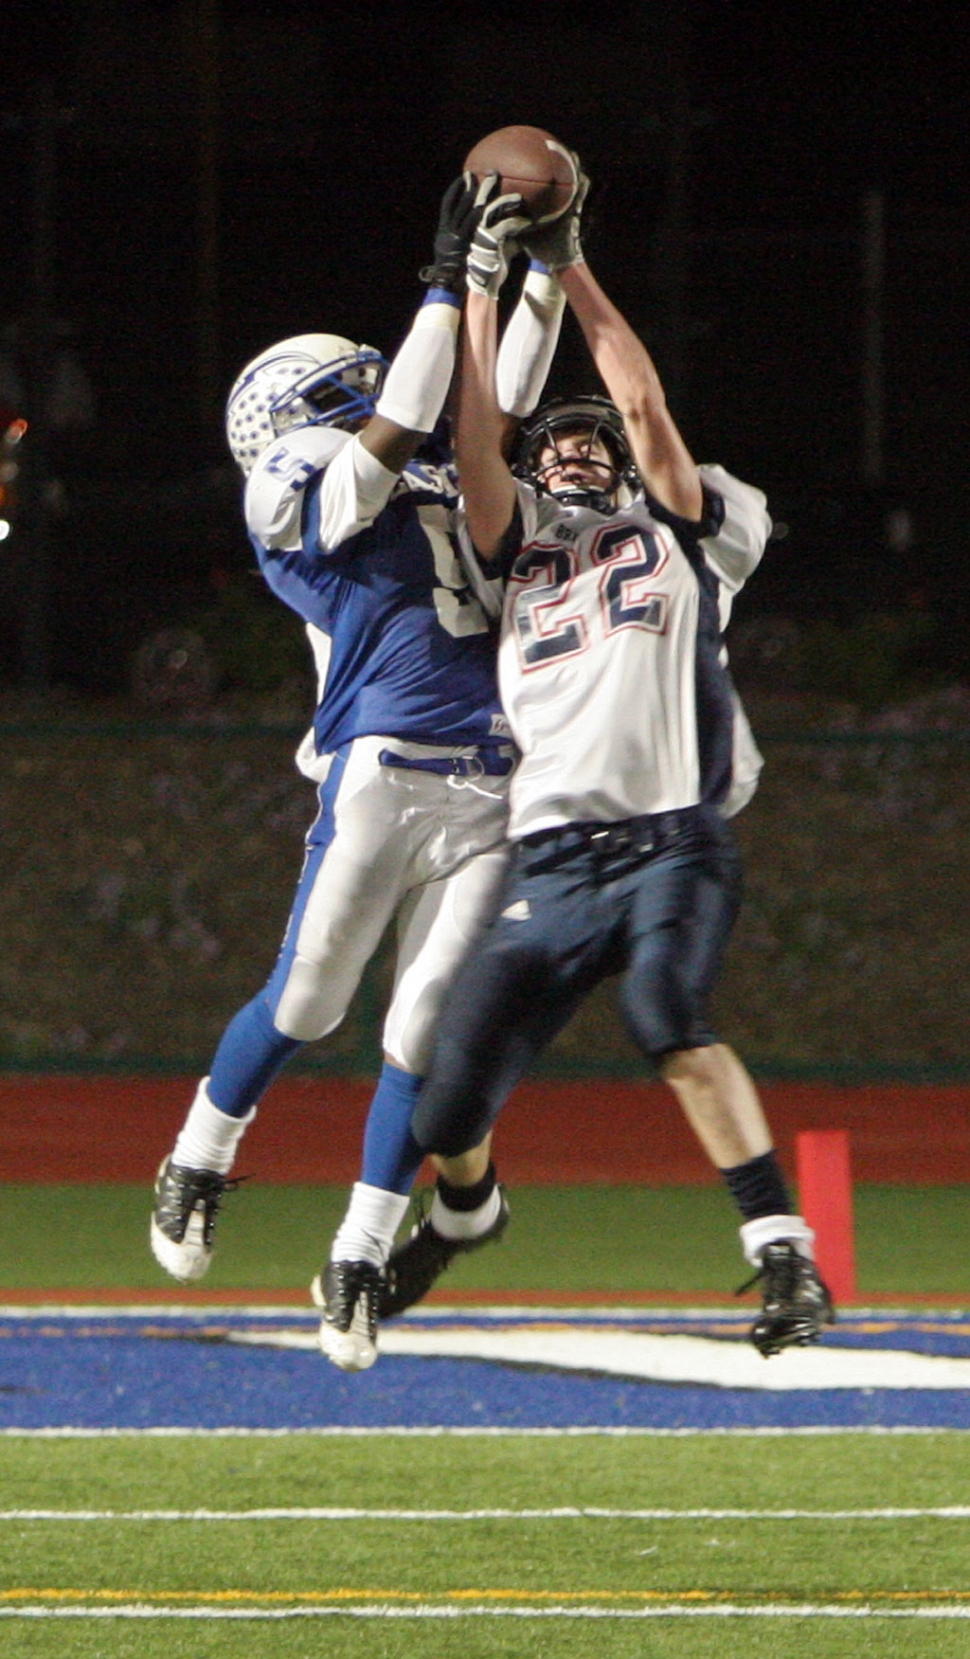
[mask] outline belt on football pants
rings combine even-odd
[[[504,776],[512,772],[516,758],[507,750],[482,746],[472,753],[458,754],[450,756],[402,756],[389,749],[381,750],[377,758],[381,765],[447,776],[465,777]]]
[[[649,851],[710,817],[710,809],[702,804],[611,822],[579,821],[528,834],[521,838],[521,844],[529,849],[558,853],[586,850],[607,858],[622,854]]]

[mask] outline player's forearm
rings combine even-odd
[[[505,423],[496,392],[497,310],[495,302],[478,293],[469,292],[466,305],[456,436],[456,457],[469,533],[477,552],[489,558],[499,547],[515,508],[515,484],[502,453]]]
[[[644,344],[600,286],[587,263],[583,262],[560,272],[559,277],[569,303],[579,323],[597,368],[613,400],[624,417],[635,415],[648,406],[665,407],[665,399],[658,373]]]
[[[361,442],[388,470],[401,471],[416,450],[423,435],[432,431],[442,410],[452,378],[460,313],[460,300],[439,290],[430,290],[390,368],[372,420],[361,435]]]
[[[698,520],[704,503],[696,465],[670,414],[658,372],[646,347],[598,283],[586,262],[560,272],[560,281],[581,328],[601,378],[623,418],[637,468],[650,492],[671,510],[688,519]]]
[[[532,413],[540,400],[559,338],[565,305],[565,297],[556,275],[535,264],[527,273],[520,297],[504,331],[498,353],[496,380],[498,398],[501,410],[520,419]]]

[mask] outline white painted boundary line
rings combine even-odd
[[[827,1425],[678,1427],[576,1425],[559,1427],[443,1426],[380,1426],[346,1425],[295,1426],[278,1428],[230,1426],[203,1428],[184,1426],[112,1427],[60,1426],[0,1428],[0,1439],[243,1438],[263,1439],[318,1438],[582,1438],[586,1437],[683,1439],[703,1437],[742,1438],[835,1437],[853,1435],[876,1437],[923,1436],[966,1434],[969,1430],[948,1425]]]
[[[568,1321],[513,1321],[488,1327],[478,1318],[414,1328],[390,1327],[381,1333],[380,1346],[385,1356],[488,1361],[501,1365],[538,1366],[568,1373],[576,1371],[622,1377],[655,1384],[690,1384],[775,1393],[812,1390],[970,1390],[970,1356],[914,1352],[904,1346],[856,1347],[832,1346],[786,1351],[767,1366],[734,1325],[730,1327],[735,1340],[671,1330],[647,1332],[573,1318]],[[317,1333],[276,1327],[223,1332],[230,1344],[306,1351],[317,1355]]]
[[[80,1606],[68,1608],[27,1605],[17,1608],[0,1607],[0,1617],[43,1619],[160,1619],[274,1621],[328,1618],[431,1620],[482,1618],[628,1620],[695,1618],[854,1619],[970,1619],[970,1607],[933,1605],[910,1608],[887,1608],[866,1604],[850,1607],[825,1604],[723,1604],[700,1606],[671,1603],[664,1606],[630,1609],[609,1609],[596,1606],[452,1606],[424,1605],[400,1606],[392,1604],[306,1606],[290,1609],[187,1608],[133,1603],[109,1608]]]
[[[0,1511],[0,1522],[54,1521],[75,1522],[195,1522],[320,1521],[469,1522],[499,1520],[586,1520],[685,1521],[698,1520],[839,1521],[921,1519],[970,1519],[970,1505],[956,1505],[927,1508],[895,1507],[846,1510],[699,1508],[678,1510],[667,1508],[631,1509],[568,1506],[545,1509],[488,1508],[473,1510],[425,1510],[331,1507],[268,1507],[234,1511],[197,1510],[98,1510],[14,1509]]]
[[[228,1427],[206,1428],[161,1426],[138,1428],[52,1426],[37,1428],[0,1428],[0,1438],[79,1439],[203,1438],[284,1439],[295,1437],[324,1438],[582,1438],[586,1437],[683,1439],[703,1437],[734,1438],[836,1437],[854,1434],[873,1437],[922,1436],[969,1432],[947,1426],[897,1425],[740,1426],[707,1428],[671,1428],[640,1426],[490,1427],[440,1426],[356,1426],[324,1425],[316,1427]]]

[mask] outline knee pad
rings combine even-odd
[[[444,988],[442,983],[425,987],[420,995],[406,1007],[402,1006],[401,998],[396,996],[388,1010],[383,1029],[382,1042],[384,1052],[393,1058],[394,1062],[409,1072],[425,1075],[430,1067],[435,1033]]]
[[[670,964],[657,964],[651,974],[636,974],[625,982],[621,991],[621,1007],[628,1029],[641,1050],[651,1058],[658,1058],[669,1053],[708,1045],[715,1040],[702,1008],[698,1007],[687,986]]]
[[[483,1140],[495,1121],[502,1103],[491,1103],[482,1092],[435,1076],[434,1071],[425,1084],[412,1119],[412,1131],[419,1146],[428,1152],[448,1157],[456,1157],[476,1146]]]
[[[279,1031],[290,1037],[303,1042],[317,1040],[335,1030],[343,1020],[355,985],[343,985],[330,966],[325,968],[297,955],[291,965],[274,1014],[274,1024]]]

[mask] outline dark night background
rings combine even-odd
[[[211,608],[252,566],[222,433],[221,404],[239,367],[274,338],[318,328],[394,350],[418,301],[441,193],[472,143],[494,127],[521,121],[549,128],[579,151],[593,180],[585,242],[592,266],[653,350],[679,423],[698,459],[718,460],[766,490],[779,533],[740,613],[854,621],[871,610],[927,617],[937,671],[964,679],[968,575],[968,26],[965,6],[915,3],[789,5],[751,0],[647,0],[637,3],[348,4],[327,0],[80,0],[58,6],[6,0],[0,18],[0,131],[4,147],[0,288],[0,403],[31,421],[9,503],[13,532],[0,546],[0,653],[4,683],[122,691],[135,645],[153,630]],[[578,336],[568,327],[550,390],[593,384]]]

